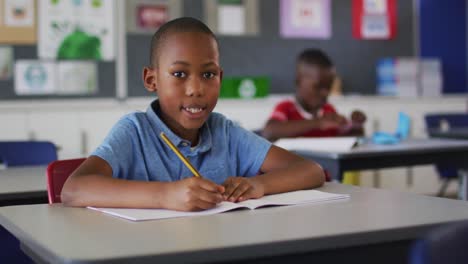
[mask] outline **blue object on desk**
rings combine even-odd
[[[375,132],[372,137],[372,142],[376,144],[384,144],[382,145],[391,144],[395,144],[400,142],[400,140],[396,135],[384,132]]]
[[[376,144],[396,144],[403,140],[407,138],[409,134],[411,123],[410,117],[406,114],[402,112],[399,112],[399,116],[398,121],[396,132],[393,134],[385,132],[375,132],[372,137],[372,142]]]
[[[57,160],[57,152],[56,147],[53,143],[46,141],[0,141],[0,157],[2,157],[4,164],[8,167],[22,166],[39,165],[46,165],[53,161]]]
[[[468,263],[468,252],[465,247],[468,243],[468,222],[465,221],[460,223],[452,224],[438,228],[432,231],[424,238],[415,242],[411,248],[410,257],[410,264],[443,264],[447,263],[456,264]]]

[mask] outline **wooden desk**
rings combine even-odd
[[[438,139],[408,139],[398,144],[392,145],[379,145],[369,142],[347,151],[339,152],[315,151],[297,151],[301,155],[317,162],[330,172],[332,179],[341,181],[343,176],[343,171],[355,170],[378,169],[394,167],[435,164],[443,164],[452,165],[462,169],[468,169],[468,141],[462,140]],[[467,200],[468,187],[467,180],[467,173],[463,178],[465,183],[461,185],[463,200]]]
[[[43,202],[47,203],[46,174],[46,170],[47,166],[29,166],[27,167],[13,167],[0,170],[0,206],[15,204],[34,203]]]
[[[349,200],[316,204],[281,207],[272,207],[254,210],[240,210],[207,216],[138,222],[133,222],[82,208],[67,208],[60,205],[25,205],[0,208],[0,223],[20,240],[25,251],[36,259],[52,263],[106,263],[110,262],[131,263],[173,263],[234,262],[256,263],[260,261],[283,263],[311,261],[321,261],[331,263],[406,263],[409,243],[434,227],[451,222],[468,219],[468,203],[458,200],[452,200],[391,191],[350,186],[328,182],[321,190],[337,193],[351,194]]]

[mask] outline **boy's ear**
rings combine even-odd
[[[146,89],[150,92],[155,92],[157,91],[156,82],[157,73],[156,69],[149,67],[144,67],[143,70],[143,82]]]

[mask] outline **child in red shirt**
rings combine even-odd
[[[328,56],[320,50],[314,49],[306,49],[298,56],[296,66],[296,95],[295,100],[286,100],[278,104],[271,115],[262,132],[263,136],[272,141],[285,137],[322,137],[356,135],[363,135],[363,124],[366,118],[362,112],[358,111],[354,111],[351,116],[351,121],[338,114],[333,106],[327,102],[335,76],[335,71],[332,63]]]

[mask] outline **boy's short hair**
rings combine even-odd
[[[329,68],[333,67],[333,64],[330,58],[322,51],[318,49],[307,49],[303,51],[302,51],[297,58],[297,63],[304,63],[312,65],[317,65],[322,67]]]
[[[163,45],[169,35],[173,33],[192,32],[196,32],[205,33],[211,36],[216,42],[218,44],[215,34],[205,24],[199,20],[191,17],[182,17],[169,21],[161,26],[155,33],[152,38],[151,42],[150,51],[150,65],[157,64],[157,60],[159,56],[159,51]]]

